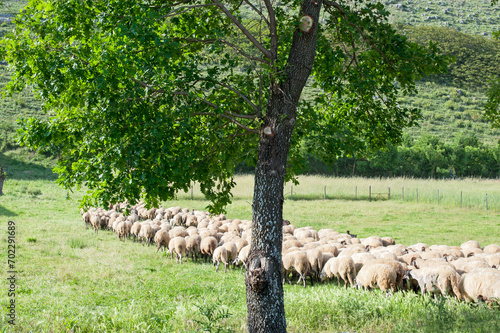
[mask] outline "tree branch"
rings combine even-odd
[[[266,17],[263,14],[259,9],[248,0],[244,0],[244,2],[248,4],[255,12],[259,14],[259,15],[265,22],[269,27],[270,25],[270,24]]]
[[[323,2],[326,6],[335,7],[342,15],[349,25],[357,30],[364,41],[366,42],[375,50],[386,60],[388,64],[392,64],[394,62],[388,58],[385,53],[380,50],[363,31],[359,26],[353,23],[348,20],[347,13],[342,6],[335,2],[334,1],[324,0]],[[327,10],[332,16],[336,16],[334,14]]]
[[[269,64],[269,62],[263,59],[252,56],[247,53],[243,50],[237,47],[237,46],[230,42],[222,39],[208,39],[186,38],[176,38],[173,40],[180,41],[185,41],[189,43],[193,43],[212,44],[216,42],[219,42],[230,47],[234,50],[241,55],[245,57],[249,60],[259,62],[266,64]]]
[[[184,13],[190,10],[191,9],[203,7],[216,6],[216,4],[214,3],[211,3],[207,4],[202,4],[198,5],[184,6],[176,8],[171,12],[168,14],[162,16],[159,18],[166,18],[176,16]]]
[[[263,45],[259,43],[255,37],[244,27],[242,23],[238,21],[224,5],[217,0],[214,0],[215,3],[226,15],[241,31],[250,41],[255,46],[262,52],[265,57],[269,59],[273,59],[270,51],[266,49]]]
[[[269,16],[270,23],[269,21],[268,25],[270,30],[270,36],[271,48],[270,52],[272,57],[271,59],[273,60],[277,59],[278,45],[278,38],[276,20],[275,12],[270,0],[264,0]]]

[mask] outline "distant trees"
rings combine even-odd
[[[382,176],[387,177],[398,176],[426,178],[474,177],[495,178],[500,177],[500,142],[495,146],[488,146],[483,143],[474,135],[460,134],[454,142],[446,143],[436,136],[425,135],[417,139],[406,137],[400,146],[389,145],[386,149],[373,152],[361,159],[343,157],[328,165],[318,165],[318,160],[311,156],[305,165],[304,172],[333,174],[337,176],[356,176],[377,177]],[[328,172],[322,172],[325,168]]]

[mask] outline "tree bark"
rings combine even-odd
[[[300,96],[313,67],[316,48],[317,32],[317,24],[321,7],[321,1],[304,0],[301,10],[301,15],[309,15],[313,20],[313,27],[308,33],[297,29],[294,36],[285,71],[285,78],[271,84],[269,100],[259,139],[258,158],[255,173],[252,226],[252,239],[246,274],[247,316],[248,332],[286,332],[286,324],[283,295],[282,272],[282,237],[284,188],[287,160],[292,135],[296,120],[296,112]]]

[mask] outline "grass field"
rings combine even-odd
[[[122,242],[111,232],[100,231],[97,235],[85,228],[78,212],[78,201],[83,195],[77,191],[67,200],[65,191],[57,187],[53,181],[9,180],[4,185],[5,196],[0,197],[1,261],[4,268],[7,263],[7,220],[16,221],[16,326],[7,325],[6,308],[9,301],[6,269],[2,271],[0,289],[0,332],[157,332],[244,331],[246,316],[244,276],[237,270],[216,273],[212,265],[188,261],[180,265],[171,262],[170,257],[130,241]],[[370,235],[391,236],[401,243],[409,245],[420,241],[436,244],[458,245],[466,240],[475,239],[482,245],[500,242],[498,211],[475,208],[460,208],[453,205],[404,201],[394,198],[389,201],[334,199],[334,182],[341,188],[353,188],[354,180],[360,188],[368,183],[385,188],[384,180],[342,179],[325,179],[312,177],[302,179],[294,200],[285,200],[284,216],[298,226],[311,225],[317,229],[331,227],[341,231],[348,229],[362,237]],[[435,299],[400,292],[389,298],[380,293],[339,288],[335,285],[318,285],[305,287],[284,285],[288,332],[500,332],[500,311],[450,300]],[[229,218],[251,218],[250,204],[252,184],[251,176],[238,177],[234,203],[227,208]],[[178,201],[166,202],[164,206],[178,205],[202,210],[208,202],[199,199],[194,190],[195,200],[190,200],[190,193],[179,195]],[[332,196],[329,200],[311,200],[305,188],[315,189],[320,184],[331,186]],[[493,190],[495,183],[491,181],[464,180],[464,189],[480,192]],[[436,182],[444,192],[452,187],[453,182]],[[429,181],[428,186],[437,184]]]

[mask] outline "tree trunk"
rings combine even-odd
[[[317,25],[321,4],[321,0],[316,4],[308,0],[304,0],[301,10],[302,15],[310,15],[314,22],[312,30],[308,32],[296,31],[288,58],[285,77],[282,81],[273,83],[270,89],[270,96],[259,140],[258,157],[255,173],[252,226],[252,239],[246,275],[247,317],[248,332],[286,332],[282,277],[282,238],[284,186],[288,153],[296,118],[296,111],[300,96],[312,69],[316,49]]]
[[[5,178],[5,174],[3,168],[4,167],[0,167],[0,196],[3,195],[3,186]]]

